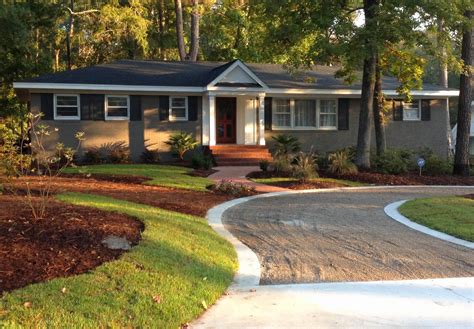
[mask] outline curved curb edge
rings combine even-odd
[[[256,254],[233,235],[225,228],[222,222],[222,216],[225,211],[233,207],[254,199],[298,194],[352,191],[370,189],[423,188],[463,188],[470,189],[474,188],[473,186],[452,186],[434,185],[430,186],[424,185],[401,186],[396,185],[392,186],[371,186],[349,187],[344,187],[324,189],[315,189],[287,191],[266,193],[232,200],[218,205],[210,209],[207,213],[206,218],[210,226],[221,236],[230,242],[236,250],[238,259],[239,267],[236,273],[231,289],[254,287],[259,285],[261,273],[260,263]],[[406,219],[399,222],[413,228],[410,224],[420,227],[415,229],[424,232],[428,230],[435,232],[435,237],[442,235],[448,237],[451,243],[451,239],[462,241],[464,247],[467,242],[470,249],[474,249],[474,244],[457,238],[452,237],[446,234],[429,229],[423,226],[410,221],[400,214],[396,210],[400,204],[395,208],[395,212],[386,213],[390,205],[384,208],[386,214],[397,221],[396,214]],[[391,217],[393,213],[395,217]]]
[[[407,226],[415,230],[442,240],[465,247],[470,249],[474,249],[474,243],[460,239],[444,233],[431,229],[427,227],[414,222],[410,220],[406,217],[401,214],[398,210],[399,207],[409,200],[402,200],[400,201],[394,202],[388,205],[383,209],[386,215],[402,224]]]

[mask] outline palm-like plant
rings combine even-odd
[[[297,138],[293,136],[284,134],[280,134],[272,137],[275,142],[274,153],[275,157],[286,157],[288,158],[295,153],[300,151],[300,147],[301,145]]]
[[[170,151],[178,155],[180,160],[184,160],[184,156],[186,152],[195,149],[198,145],[198,143],[192,135],[183,131],[173,133],[165,143],[170,146]]]
[[[312,151],[307,153],[301,152],[296,156],[295,161],[296,162],[293,168],[293,177],[294,177],[300,180],[300,182],[305,183],[309,182],[313,178],[319,177],[317,172],[318,168],[315,155]]]

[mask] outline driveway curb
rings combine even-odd
[[[460,239],[450,235],[432,229],[414,222],[409,219],[401,214],[398,210],[400,206],[401,206],[409,200],[402,200],[400,201],[394,202],[388,205],[383,209],[386,215],[400,223],[411,228],[412,229],[448,242],[462,246],[470,249],[474,249],[474,243]]]

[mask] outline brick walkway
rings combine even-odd
[[[216,182],[218,182],[222,180],[231,181],[238,184],[242,184],[248,186],[255,187],[258,192],[265,193],[275,192],[288,191],[288,189],[258,183],[251,181],[246,178],[246,175],[251,172],[260,170],[259,167],[253,166],[223,166],[212,168],[219,171],[207,177]]]

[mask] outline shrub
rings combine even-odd
[[[197,169],[203,169],[208,170],[212,169],[213,163],[211,156],[207,155],[205,155],[201,152],[198,152],[192,155],[191,164],[192,168]]]
[[[159,163],[160,159],[159,150],[157,149],[152,149],[148,147],[145,147],[145,149],[142,153],[140,157],[142,162],[148,164],[154,164]]]
[[[269,165],[269,161],[267,160],[262,160],[259,162],[259,166],[260,168],[263,172],[267,172],[268,170]]]
[[[442,159],[435,154],[434,154],[432,150],[428,148],[424,148],[418,151],[418,155],[425,160],[425,165],[422,170],[423,173],[434,176],[439,175],[443,175],[450,174],[453,168],[450,162]]]
[[[343,175],[356,174],[358,171],[356,165],[351,161],[349,152],[345,151],[341,151],[330,154],[328,158],[329,165],[328,166],[328,172],[338,175]]]
[[[183,162],[185,153],[196,148],[199,145],[192,135],[183,131],[173,133],[165,143],[170,146],[170,151],[179,156],[179,158]]]
[[[284,134],[279,135],[271,137],[275,142],[273,153],[274,157],[288,157],[294,154],[299,151],[301,145],[297,138],[293,136]]]
[[[220,182],[212,186],[212,188],[211,188],[214,192],[232,196],[237,197],[249,196],[254,195],[257,193],[255,187],[251,187],[246,185],[233,183],[232,181],[222,180]]]
[[[287,174],[291,172],[292,168],[291,161],[292,163],[292,157],[286,156],[275,156],[272,163],[273,169],[276,173],[285,174]]]
[[[396,175],[408,172],[411,162],[412,153],[410,151],[404,150],[388,149],[381,155],[373,157],[373,161],[374,167],[376,172],[387,174],[392,174]]]
[[[328,155],[326,154],[319,154],[321,155],[317,155],[316,161],[319,169],[322,170],[327,170],[329,167],[329,162]]]
[[[312,152],[305,153],[301,152],[295,157],[295,163],[293,166],[293,177],[297,178],[299,181],[304,183],[309,181],[309,180],[318,176],[317,169],[318,171],[315,154]]]
[[[123,141],[118,141],[114,142],[104,143],[99,146],[89,148],[84,154],[82,161],[89,164],[110,163],[126,163],[130,162],[130,152],[127,144]]]

